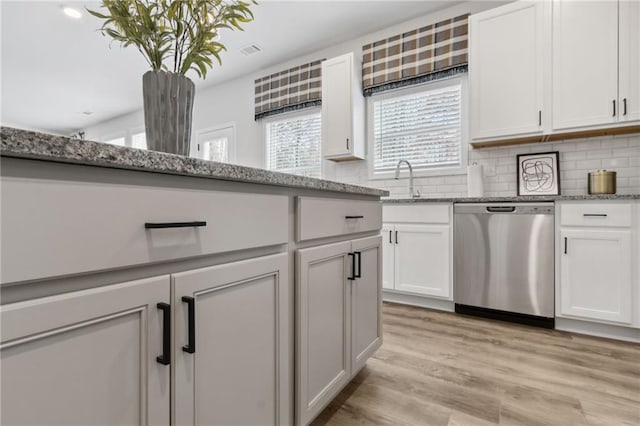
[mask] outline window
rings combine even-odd
[[[300,115],[277,121],[266,122],[266,132],[267,169],[287,173],[320,178],[321,174],[321,114],[317,113]]]
[[[125,137],[123,136],[121,137],[110,139],[105,141],[105,143],[121,146],[125,146]]]
[[[424,175],[437,174],[441,175],[463,173],[466,162],[466,151],[463,108],[464,86],[461,77],[422,86],[387,93],[371,97],[369,103],[369,139],[373,140],[373,155],[370,161],[370,174],[372,178],[387,178],[395,171],[398,161],[402,159],[408,160],[416,173]]]
[[[226,162],[231,162],[235,161],[234,149],[233,151],[235,136],[235,122],[226,124],[204,130],[199,132],[197,140],[197,145],[198,157],[209,161]]]
[[[145,132],[139,132],[141,133],[136,133],[132,134],[132,142],[131,146],[134,148],[143,149],[147,149],[146,136]]]

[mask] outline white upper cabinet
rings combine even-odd
[[[622,1],[597,1],[591,2],[558,0],[553,3],[553,130],[560,130],[609,125],[637,120],[640,115],[638,104],[640,87],[638,81],[639,42],[638,17],[638,2]]]
[[[549,52],[551,19],[549,2],[521,1],[471,16],[469,21],[470,29],[470,61],[469,65],[471,112],[471,132],[473,140],[502,137],[534,135],[543,133],[548,122],[549,108],[545,108],[545,92],[549,71]]]
[[[620,121],[635,121],[640,120],[640,2],[636,1],[621,1],[619,4],[619,25],[620,29],[619,44],[619,97],[621,104]]]
[[[337,161],[364,159],[365,155],[364,136],[364,99],[362,94],[361,75],[361,63],[352,52],[338,57],[322,61],[322,151],[325,159]]]

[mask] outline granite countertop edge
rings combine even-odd
[[[327,180],[293,175],[240,165],[215,162],[159,152],[112,145],[104,143],[83,140],[2,126],[0,130],[1,139],[0,156],[56,162],[157,173],[249,183],[345,193],[380,197],[389,195],[389,191]]]
[[[640,194],[614,194],[592,195],[587,194],[583,195],[569,195],[547,196],[518,196],[496,197],[489,196],[487,197],[456,197],[434,198],[422,198],[414,199],[406,198],[388,199],[382,198],[383,204],[406,204],[429,203],[441,203],[445,202],[458,203],[475,203],[498,202],[542,202],[565,201],[611,200],[635,200],[640,199]]]

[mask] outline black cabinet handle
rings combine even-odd
[[[352,216],[349,215],[345,216],[345,219],[362,219],[365,217],[362,215],[354,215]]]
[[[355,253],[348,253],[348,257],[349,255],[351,258],[351,264],[352,268],[351,271],[352,275],[347,279],[353,281],[356,277],[355,272],[356,274],[356,264]]]
[[[487,212],[506,213],[510,213],[515,212],[516,208],[515,206],[496,206],[494,207],[490,206],[485,208]]]
[[[357,273],[354,273],[354,277],[357,278],[361,278],[361,252],[357,251],[355,251],[354,254],[357,255]]]
[[[586,213],[582,215],[585,217],[607,217],[607,214],[600,214]]]
[[[623,115],[627,116],[627,98],[624,98],[623,101]]]
[[[616,101],[614,98],[613,103],[613,115],[615,118],[616,114]]]
[[[348,151],[349,149],[349,138],[346,138],[346,147]]]
[[[207,225],[206,221],[193,221],[189,222],[176,222],[154,223],[145,223],[145,229],[159,229],[172,228],[195,227],[204,227]]]
[[[568,242],[567,237],[564,237],[564,254],[567,254],[567,246]]]
[[[392,230],[390,230],[389,233],[389,242],[390,244],[394,243],[392,241]]]
[[[539,110],[539,126],[541,126],[542,122],[542,112],[543,111]]]
[[[187,304],[188,312],[188,344],[182,347],[183,351],[191,354],[195,353],[195,301],[193,297],[183,296],[181,300]]]
[[[398,232],[396,229],[395,234],[395,244],[398,244]]]
[[[171,314],[170,305],[166,303],[158,303],[156,307],[163,312],[163,354],[156,358],[157,362],[164,365],[169,365],[171,356]]]

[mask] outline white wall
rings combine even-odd
[[[263,122],[254,122],[254,81],[258,78],[318,59],[329,58],[353,51],[361,55],[362,45],[426,25],[466,13],[473,13],[493,7],[505,2],[487,1],[475,1],[465,3],[402,23],[371,34],[314,52],[219,85],[197,91],[194,103],[192,142],[200,130],[231,122],[236,122],[236,163],[256,167],[264,167]],[[84,129],[86,133],[85,137],[90,140],[106,140],[106,135],[133,128],[144,128],[143,114],[141,110]],[[332,163],[324,167],[328,178],[334,178]],[[216,73],[214,68],[211,72]]]

